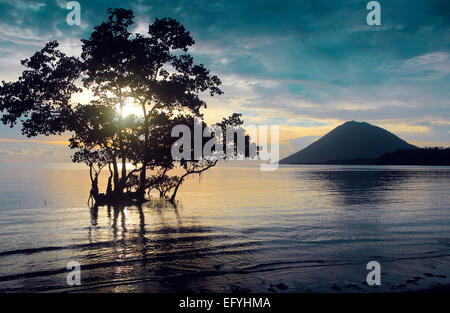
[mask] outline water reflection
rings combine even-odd
[[[88,237],[90,242],[87,261],[90,262],[83,267],[88,270],[87,280],[95,282],[89,287],[84,286],[83,288],[97,287],[103,284],[115,285],[115,291],[123,291],[120,286],[133,284],[137,288],[143,288],[147,291],[159,291],[163,290],[178,291],[186,291],[200,285],[207,290],[208,280],[217,281],[218,270],[227,262],[227,253],[220,252],[220,247],[215,247],[211,244],[213,239],[222,239],[227,236],[216,235],[212,229],[201,226],[198,221],[191,219],[184,221],[177,206],[165,201],[152,201],[142,206],[124,207],[94,207],[90,208],[91,216],[91,224]],[[110,226],[112,232],[110,247],[104,247],[103,251],[99,251],[98,243],[101,238],[96,238],[93,234],[102,235],[94,232],[102,223]],[[109,212],[103,221],[99,217],[99,213],[103,210]],[[98,277],[102,277],[102,281],[98,282]],[[215,285],[211,283],[211,291]]]
[[[54,188],[40,184],[41,173],[26,173],[33,186],[33,192],[14,194],[13,188],[0,191],[0,203],[5,209],[0,214],[2,225],[0,257],[0,291],[26,291],[57,290],[170,292],[187,291],[231,292],[236,291],[268,292],[271,285],[282,283],[289,287],[288,291],[333,291],[331,283],[350,282],[365,290],[361,282],[368,259],[386,261],[383,291],[391,291],[389,281],[396,286],[406,283],[416,276],[427,277],[413,286],[416,290],[436,281],[447,282],[442,275],[450,277],[449,254],[448,233],[450,229],[449,192],[450,170],[413,168],[325,167],[298,167],[281,168],[275,172],[261,172],[257,169],[214,169],[205,175],[201,185],[195,180],[187,181],[180,193],[182,204],[177,207],[165,202],[153,201],[140,207],[85,207],[89,180],[79,184],[79,193],[71,189],[72,183],[59,172],[54,173]],[[82,265],[82,286],[75,288],[66,285],[67,263],[74,260]],[[73,192],[67,198],[66,190]],[[42,205],[47,198],[47,206]]]
[[[349,171],[323,171],[311,172],[312,175],[315,175],[315,179],[322,181],[324,190],[331,196],[333,201],[336,205],[345,206],[367,204],[379,204],[384,203],[389,198],[391,193],[394,192],[398,195],[401,194],[403,186],[406,184],[413,174],[411,171],[399,171],[363,170],[353,170]]]

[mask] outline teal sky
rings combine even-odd
[[[223,80],[224,95],[210,100],[206,116],[211,122],[233,112],[242,112],[247,123],[280,125],[283,155],[294,151],[347,120],[366,121],[385,128],[412,143],[422,146],[429,145],[450,146],[450,5],[448,0],[399,0],[381,1],[381,26],[368,26],[365,19],[368,13],[366,0],[252,1],[233,0],[223,1],[81,1],[81,26],[69,26],[66,22],[66,1],[58,0],[47,1],[0,0],[0,80],[15,80],[22,70],[20,60],[28,57],[50,40],[57,39],[66,53],[79,56],[81,46],[79,39],[88,37],[94,26],[104,20],[108,7],[122,7],[132,9],[135,15],[134,32],[144,33],[155,17],[172,17],[180,21],[191,33],[197,42],[191,51],[196,61],[206,65]],[[18,129],[9,129],[2,125],[0,129],[0,161],[68,161],[68,148],[64,148],[64,137],[37,138],[32,142],[25,141]]]

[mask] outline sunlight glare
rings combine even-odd
[[[134,99],[132,98],[128,98],[125,102],[125,104],[122,110],[122,116],[124,117],[132,115],[137,115],[135,116],[142,117],[143,115],[142,108],[136,104],[134,103]],[[120,107],[118,103],[116,106],[117,113],[118,112],[120,112]]]

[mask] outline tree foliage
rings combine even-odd
[[[1,119],[3,123],[12,127],[20,122],[24,136],[60,134],[67,131],[71,134],[69,147],[74,150],[73,162],[89,165],[92,184],[91,197],[98,202],[116,201],[120,199],[144,199],[144,195],[152,190],[158,191],[160,196],[174,201],[177,191],[187,175],[203,172],[217,164],[218,159],[174,160],[171,155],[171,148],[177,138],[171,138],[171,129],[177,124],[193,125],[194,117],[202,120],[202,130],[207,126],[202,119],[201,108],[206,108],[206,102],[199,96],[204,92],[212,96],[223,94],[220,89],[221,81],[202,64],[196,64],[188,49],[195,43],[189,32],[176,20],[169,18],[156,19],[144,35],[131,33],[129,29],[133,22],[133,11],[124,9],[109,9],[106,21],[95,27],[89,38],[82,40],[82,58],[67,56],[59,50],[57,41],[51,41],[41,50],[22,62],[26,69],[16,82],[2,82],[0,86],[0,110],[3,114]],[[235,114],[216,125],[224,129],[231,126],[242,129],[242,122],[240,114]],[[73,96],[83,90],[90,90],[93,99],[87,104],[73,104]],[[101,171],[106,168],[110,171],[106,193],[99,193],[98,180]],[[138,115],[125,115],[126,109],[131,106],[140,110]],[[177,166],[185,170],[179,177],[168,173]],[[131,163],[134,169],[126,170],[126,163]],[[249,140],[248,135],[245,141],[248,147]]]

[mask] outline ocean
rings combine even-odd
[[[450,284],[450,167],[386,166],[312,166],[300,165],[282,166],[274,172],[260,172],[259,167],[227,165],[213,168],[199,176],[192,176],[181,186],[176,206],[154,199],[142,206],[89,208],[87,202],[90,186],[88,171],[64,165],[42,165],[26,166],[1,164],[0,169],[0,292],[68,292],[72,291],[95,292],[401,292],[423,290],[434,286]],[[367,264],[375,260],[381,265],[381,286],[370,286],[366,284]],[[71,286],[66,282],[71,269],[66,267],[71,260],[80,263],[81,285]]]

